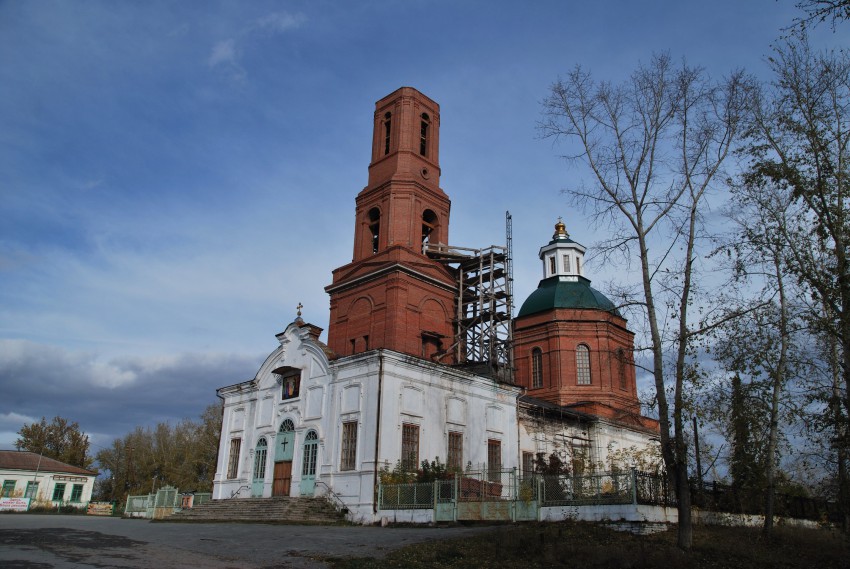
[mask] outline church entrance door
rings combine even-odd
[[[302,473],[300,488],[300,494],[303,496],[310,496],[314,495],[318,444],[318,436],[316,432],[312,430],[307,433],[304,445]]]
[[[282,422],[277,435],[275,444],[274,469],[272,493],[273,496],[289,496],[291,487],[292,469],[292,463],[294,455],[295,441],[294,423],[291,419],[287,419]]]
[[[290,496],[292,461],[282,461],[280,462],[276,462],[274,466],[274,473],[272,493],[273,496]]]

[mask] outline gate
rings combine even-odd
[[[458,487],[456,520],[468,521],[511,521],[514,513],[513,503],[516,497],[516,474],[515,469],[509,470],[484,470],[476,472],[465,472],[459,477]]]
[[[539,500],[539,483],[537,477],[518,479],[516,469],[508,470],[465,472],[450,479],[424,483],[382,484],[379,488],[379,510],[404,510],[427,509],[433,510],[434,521],[534,521],[538,520]]]

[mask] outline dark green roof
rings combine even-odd
[[[618,316],[621,316],[613,303],[604,295],[590,286],[588,280],[579,276],[577,281],[567,281],[559,280],[559,277],[551,277],[540,281],[537,289],[525,301],[519,311],[518,318],[556,308],[580,308],[604,310],[612,312]]]

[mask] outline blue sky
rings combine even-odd
[[[548,240],[560,214],[574,239],[591,246],[601,233],[560,192],[580,180],[583,172],[567,169],[551,140],[541,139],[535,127],[548,86],[578,63],[617,83],[655,52],[667,51],[718,76],[740,66],[760,76],[771,44],[798,13],[792,0],[534,2],[452,1],[53,2],[0,2],[0,393],[0,447],[10,449],[22,424],[59,414],[80,423],[97,450],[136,426],[195,417],[215,399],[215,388],[251,378],[301,301],[306,320],[327,328],[330,271],[352,259],[354,196],[366,185],[374,102],[402,85],[414,86],[441,104],[441,183],[452,200],[451,244],[472,247],[504,243],[504,212],[513,212],[516,302],[522,302],[539,280],[537,249]],[[597,265],[587,267],[598,289],[609,278],[638,278]],[[814,37],[819,45],[842,45],[843,36],[821,25]]]

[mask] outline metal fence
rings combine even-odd
[[[467,472],[450,479],[424,483],[381,485],[379,489],[379,508],[387,510],[436,508],[446,504],[494,503],[512,501],[524,508],[563,506],[633,504],[674,507],[678,502],[665,474],[633,471],[600,473],[582,476],[525,474],[520,475],[514,470]],[[706,483],[701,487],[691,484],[692,505],[709,511],[764,515],[764,495],[759,493],[745,495],[732,486],[715,483]],[[837,502],[780,494],[775,495],[775,515],[803,519],[838,522],[842,518]]]
[[[520,501],[541,506],[628,504],[674,505],[675,501],[668,490],[666,478],[661,475],[635,471],[601,473],[581,476],[526,474],[520,475],[513,470],[465,472],[450,479],[419,483],[395,484],[382,484],[379,488],[379,507],[386,510],[434,508],[436,504],[473,502]]]
[[[379,488],[379,507],[386,510],[401,509],[425,509],[434,508],[437,503],[510,500],[517,498],[517,479],[516,470],[484,470],[459,474],[452,478],[430,482],[395,484],[381,484]]]
[[[552,475],[539,477],[540,497],[540,506],[626,504],[635,503],[635,471],[620,473],[608,473],[580,476]]]
[[[128,496],[123,515],[130,517],[137,517],[152,518],[165,516],[181,509],[183,502],[183,496],[176,487],[163,487],[154,494]],[[193,493],[193,505],[200,505],[213,499],[211,493]]]
[[[702,485],[691,483],[691,497],[693,505],[707,510],[747,514],[763,515],[765,506],[765,495],[761,492],[747,492],[733,486],[715,482],[704,482]],[[821,499],[790,495],[782,493],[774,493],[774,514],[779,516],[822,521],[841,522],[841,513],[838,503]]]

